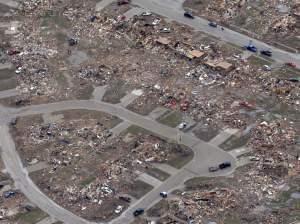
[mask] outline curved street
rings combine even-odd
[[[6,167],[6,171],[10,174],[19,189],[34,203],[51,216],[66,223],[84,224],[91,223],[75,215],[58,205],[40,191],[36,185],[30,179],[26,170],[23,166],[20,158],[16,150],[15,145],[9,131],[8,122],[17,117],[39,114],[49,113],[59,111],[75,109],[85,109],[99,111],[114,115],[124,120],[164,137],[174,141],[178,141],[178,129],[168,127],[157,122],[149,117],[140,115],[130,111],[119,105],[115,105],[93,100],[77,100],[75,101],[67,101],[55,103],[29,106],[18,109],[0,107],[0,119],[1,123],[0,130],[0,144],[2,151],[2,156]],[[149,208],[160,199],[159,192],[164,191],[170,191],[177,188],[183,184],[186,180],[196,176],[227,175],[232,172],[235,166],[235,160],[230,154],[191,135],[192,134],[181,133],[181,144],[188,146],[194,151],[194,158],[180,170],[169,178],[159,186],[157,186],[143,197],[132,205],[127,210],[123,212],[121,216],[110,222],[116,224],[130,223],[134,218],[132,212],[137,208]],[[219,163],[225,161],[231,161],[234,167],[225,171],[221,171],[216,174],[212,174],[208,172],[208,166]]]

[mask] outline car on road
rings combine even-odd
[[[143,208],[139,208],[137,209],[133,212],[134,217],[135,216],[136,217],[143,214],[144,213],[144,209]]]
[[[263,65],[263,69],[266,71],[271,71],[273,69],[268,65]]]
[[[219,167],[215,166],[210,167],[208,168],[209,172],[215,172],[219,170]]]
[[[224,162],[220,164],[219,165],[219,169],[225,169],[226,168],[231,167],[231,162]]]
[[[130,2],[130,0],[118,0],[117,4],[120,5],[129,4]]]
[[[178,125],[178,129],[182,130],[186,128],[187,127],[187,123],[185,122],[183,122]]]
[[[188,11],[185,11],[184,14],[185,17],[192,19],[194,19],[194,17],[192,13]]]
[[[218,26],[216,22],[211,21],[207,24],[210,26],[216,28]]]
[[[153,14],[150,12],[143,12],[142,11],[141,16],[151,16]]]
[[[167,198],[168,195],[167,192],[160,192],[160,196],[163,198]]]
[[[259,52],[263,55],[270,57],[272,57],[272,51],[268,50],[262,50]]]
[[[248,45],[243,47],[249,51],[254,52],[254,53],[257,52],[257,48],[253,45]]]

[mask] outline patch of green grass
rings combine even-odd
[[[146,173],[160,180],[161,181],[165,181],[170,175],[167,173],[157,168],[150,168],[146,170]]]
[[[235,135],[233,135],[230,137],[224,142],[220,145],[218,146],[221,148],[226,151],[229,151],[234,149],[239,148],[246,145],[250,138],[250,132],[249,134],[239,137]]]
[[[7,79],[9,79],[15,76],[14,70],[13,69],[9,69],[7,68],[5,69],[0,69],[0,80]]]
[[[260,68],[265,65],[266,65],[270,66],[272,63],[272,62],[263,58],[253,55],[251,55],[248,59],[249,63]]]
[[[222,44],[221,50],[226,54],[224,55],[228,55],[229,56],[235,54],[241,54],[243,52],[241,47],[237,45],[231,43],[225,42],[227,43]]]
[[[95,88],[91,85],[86,85],[85,88],[81,89],[79,93],[78,94],[77,99],[82,100],[86,100],[91,99],[94,89]]]
[[[61,27],[59,28],[64,28],[66,29],[70,27],[70,23],[66,17],[62,16],[59,12],[51,11],[53,10],[49,10],[45,12],[42,18],[41,25],[43,27],[49,27],[53,28],[56,26]]]
[[[125,134],[130,133],[134,135],[143,134],[149,135],[153,135],[155,134],[145,129],[135,125],[131,125],[130,127],[125,130],[123,134]]]
[[[0,80],[0,91],[2,91],[16,88],[17,84],[17,81],[15,77],[12,78],[3,80]]]
[[[146,194],[153,189],[153,186],[150,185],[142,181],[138,180],[137,180],[133,183],[133,187],[132,187],[130,192],[128,194],[136,198],[137,199],[141,198],[142,197]]]
[[[161,123],[174,128],[179,125],[182,121],[183,116],[182,115],[180,112],[176,111],[172,112],[164,116],[164,115],[158,118],[157,121]]]
[[[108,102],[114,104],[120,103],[122,98],[127,95],[126,94],[126,93],[129,89],[130,88],[129,85],[126,84],[125,81],[121,80],[116,80],[118,81],[114,81],[108,88],[104,95],[102,100],[105,102]]]
[[[204,183],[212,180],[214,178],[210,177],[196,177],[188,180],[184,183],[186,187],[186,188],[190,188],[196,186],[197,186]]]
[[[23,213],[19,213],[15,218],[16,222],[22,224],[35,224],[48,216],[47,214],[38,208],[35,208],[29,212]]]
[[[225,218],[224,223],[225,224],[240,224],[241,222],[240,218],[236,216],[229,216]]]
[[[167,164],[174,167],[175,168],[180,169],[190,161],[193,159],[194,154],[192,150],[191,149],[187,149],[189,150],[184,153],[176,153],[174,158],[168,161],[167,160]],[[185,147],[184,145],[183,147]]]
[[[60,73],[60,74],[57,75],[56,78],[57,81],[60,86],[66,86],[68,84],[67,79],[64,75]]]
[[[96,178],[95,176],[90,176],[88,177],[82,181],[81,181],[80,185],[84,187],[88,185],[93,182]]]
[[[160,217],[166,213],[169,209],[169,204],[167,200],[161,199],[163,200],[161,200],[153,206],[147,211],[147,215],[151,217]]]
[[[58,115],[63,115],[65,121],[66,120],[67,121],[80,119],[84,120],[89,119],[95,119],[102,123],[105,127],[110,128],[112,128],[122,122],[123,121],[119,118],[103,112],[91,110],[79,109],[73,109],[75,110],[70,110],[55,112],[51,114],[55,116]]]

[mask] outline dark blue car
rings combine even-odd
[[[140,208],[136,209],[133,213],[133,214],[135,217],[143,214],[144,213],[144,209]]]
[[[250,51],[255,53],[256,51],[257,53],[257,48],[253,45],[247,45],[249,46],[245,46],[244,48]]]
[[[257,52],[257,48],[253,45],[249,45],[244,47],[246,48],[246,49],[252,52]]]

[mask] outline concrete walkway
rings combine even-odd
[[[173,175],[177,173],[178,171],[179,170],[167,164],[160,163],[156,163],[152,165],[154,166],[154,167],[159,169],[171,175]]]
[[[145,173],[143,173],[139,175],[137,179],[142,181],[146,183],[155,187],[155,186],[159,186],[163,183],[161,181]]]
[[[131,126],[131,123],[127,121],[124,121],[122,122],[116,126],[109,130],[113,133],[113,137],[115,137],[119,135],[124,131]]]
[[[212,144],[216,146],[218,146],[225,142],[228,139],[233,135],[237,133],[240,130],[236,129],[226,129],[226,130],[222,132],[216,136],[214,138],[210,140],[210,144]]]
[[[93,94],[94,99],[101,101],[106,91],[107,86],[99,86],[95,88]]]

